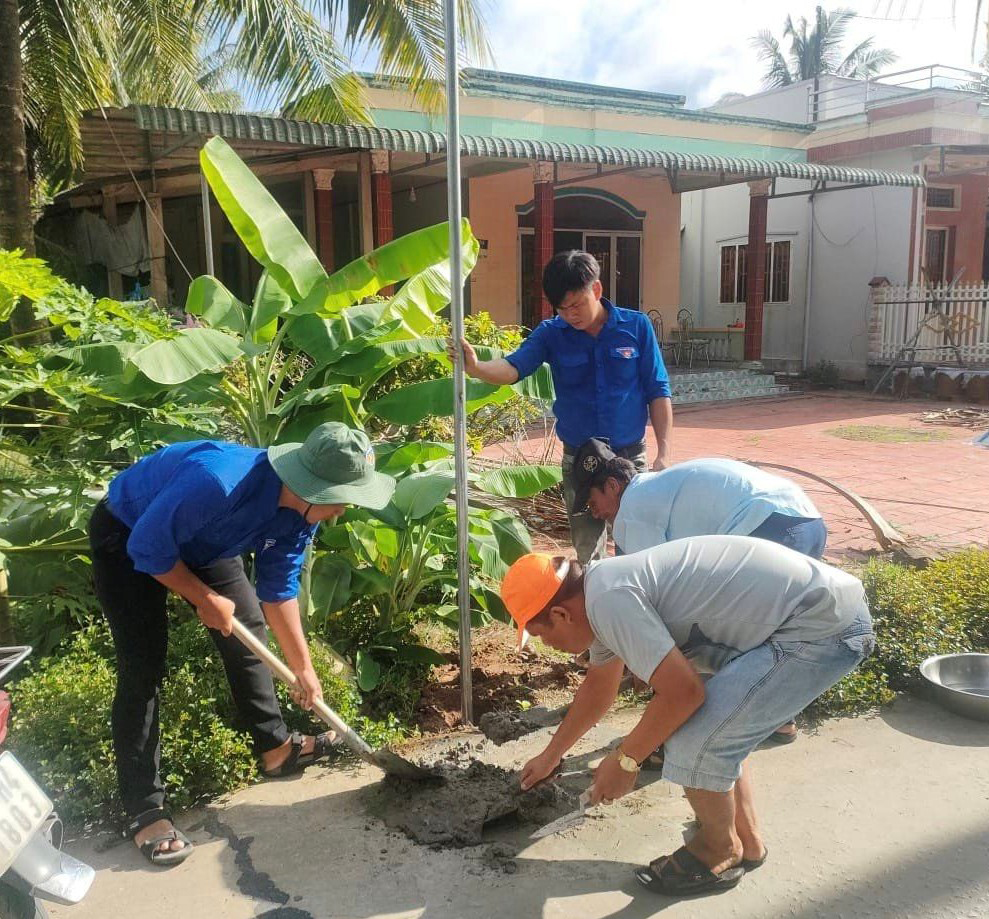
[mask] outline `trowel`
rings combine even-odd
[[[577,826],[583,822],[587,815],[587,808],[590,801],[591,790],[589,789],[582,793],[579,799],[579,805],[577,809],[549,823],[533,832],[529,838],[534,840],[544,838]]]
[[[313,703],[313,711],[336,732],[341,741],[363,760],[381,769],[387,774],[414,781],[436,781],[436,775],[429,770],[415,764],[393,752],[383,749],[375,751],[341,719],[339,715],[320,698]],[[241,623],[237,619],[232,620],[233,632],[238,640],[261,659],[274,675],[294,689],[298,684],[294,673]]]

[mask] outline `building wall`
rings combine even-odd
[[[488,311],[496,321],[504,324],[520,322],[518,235],[518,220],[515,207],[530,202],[533,196],[532,171],[526,168],[470,180],[470,219],[475,235],[486,243],[471,278],[472,311]],[[642,251],[642,302],[644,310],[656,308],[662,311],[667,322],[674,320],[679,302],[680,245],[680,197],[673,194],[664,178],[646,178],[625,175],[591,180],[581,184],[603,189],[623,198],[644,212]]]
[[[767,240],[789,239],[791,243],[790,300],[785,304],[766,304],[764,311],[763,359],[775,369],[796,370],[802,366],[806,315],[809,365],[824,359],[837,363],[845,379],[864,379],[866,370],[869,281],[876,276],[887,276],[895,284],[909,280],[910,233],[913,196],[911,189],[880,187],[818,194],[812,206],[806,196],[769,200]],[[744,304],[720,304],[720,246],[747,242],[749,190],[745,184],[684,195],[681,300],[695,312],[696,325],[720,327],[744,318]],[[889,171],[912,172],[912,156],[907,150],[870,156],[867,161],[849,164]],[[808,182],[778,181],[777,193],[809,189]],[[807,303],[808,254],[813,246],[809,311]]]
[[[869,281],[874,277],[887,277],[895,284],[909,281],[911,218],[915,197],[912,189],[879,187],[821,194],[814,201],[815,224],[813,246],[812,293],[809,314],[809,365],[824,359],[836,362],[844,379],[861,380],[866,376],[868,348]],[[866,161],[852,165],[898,172],[909,172],[913,170],[912,154],[908,149],[870,157]]]
[[[745,318],[745,303],[720,303],[720,267],[722,246],[747,244],[749,211],[749,185],[743,184],[684,194],[683,215],[683,250],[681,304],[692,310],[697,327],[723,327]],[[808,215],[807,199],[803,197],[770,200],[768,207],[767,242],[789,240],[791,249],[789,298],[784,302],[765,304],[763,325],[763,359],[779,369],[789,370],[798,368],[802,355],[806,278]],[[776,184],[779,193],[807,189],[807,183],[781,180]]]
[[[925,222],[927,228],[946,227],[951,229],[948,248],[947,280],[951,281],[959,271],[963,270],[960,281],[981,281],[983,277],[983,259],[986,229],[986,207],[989,194],[989,175],[961,175],[942,179],[934,176],[929,179],[930,185],[955,187],[956,210],[927,208]]]

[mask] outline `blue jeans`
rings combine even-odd
[[[730,791],[741,772],[741,763],[759,744],[872,654],[875,642],[870,614],[865,607],[839,635],[810,642],[771,639],[731,660],[705,683],[705,703],[665,743],[663,778],[682,786],[720,792]]]
[[[792,516],[774,512],[755,530],[748,535],[775,542],[815,559],[820,559],[823,555],[828,534],[826,526],[821,518],[808,518]]]

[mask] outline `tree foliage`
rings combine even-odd
[[[789,41],[789,51],[785,54],[780,43],[768,29],[761,31],[751,40],[765,66],[764,85],[768,88],[781,86],[829,74],[857,79],[864,79],[874,76],[894,62],[897,56],[889,49],[874,47],[874,37],[867,38],[850,49],[846,48],[847,30],[857,15],[852,9],[838,8],[829,12],[818,6],[811,22],[802,16],[795,24],[791,16],[787,15],[783,30],[783,42]]]

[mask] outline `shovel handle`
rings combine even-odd
[[[296,688],[298,683],[296,676],[275,654],[237,619],[232,619],[233,635],[251,651],[281,680],[292,688]],[[362,758],[372,754],[372,750],[366,742],[343,721],[337,713],[321,699],[314,699],[312,708],[318,716],[335,730],[345,744]]]

